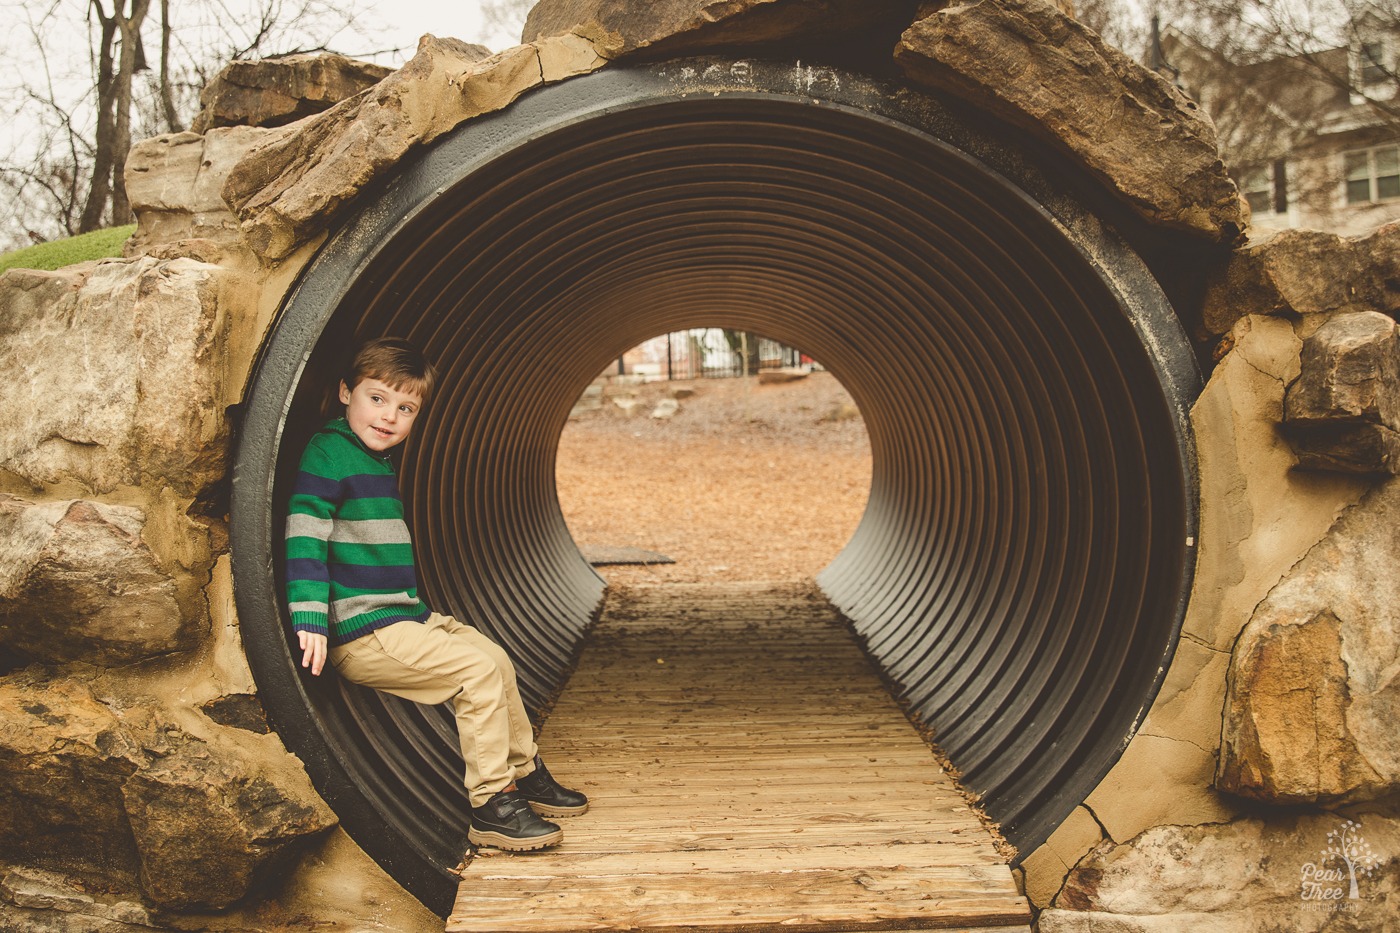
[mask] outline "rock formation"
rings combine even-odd
[[[485,48],[425,35],[414,58],[407,65],[368,90],[262,141],[240,160],[224,186],[223,196],[238,214],[245,239],[258,254],[269,260],[283,259],[303,243],[344,216],[344,209],[365,185],[398,162],[413,147],[426,144],[469,119],[502,108],[533,87],[596,69],[604,62],[588,41],[572,36],[547,39],[487,57]]]
[[[895,51],[895,59],[906,76],[917,85],[951,93],[1026,130],[1047,144],[1071,154],[1147,221],[1228,244],[1235,241],[1245,224],[1242,202],[1220,159],[1213,123],[1194,103],[1156,73],[1144,68],[1044,0],[957,0],[936,5],[907,29]]]
[[[1176,933],[1180,931],[1244,931],[1285,930],[1301,933],[1385,930],[1400,906],[1400,889],[1395,880],[1400,858],[1400,820],[1378,812],[1359,812],[1350,817],[1328,814],[1241,820],[1219,825],[1157,827],[1121,844],[1105,841],[1075,866],[1053,906],[1039,915],[1039,933]],[[1346,830],[1375,856],[1349,861],[1328,852]],[[1353,876],[1357,881],[1355,897],[1350,889]]]
[[[222,189],[235,164],[274,130],[239,126],[212,129],[202,135],[191,132],[163,135],[134,144],[126,162],[127,195],[138,220],[138,229],[123,249],[129,257],[145,255],[151,249],[180,243],[186,254],[208,262],[217,262],[225,250],[242,248],[242,237],[238,220],[223,198]]]
[[[83,501],[33,503],[0,493],[0,537],[7,545],[0,553],[0,651],[12,657],[12,663],[39,661],[50,663],[80,661],[101,666],[128,664],[195,647],[208,619],[182,613],[175,581],[141,539],[147,518],[140,509]]]
[[[1395,569],[1400,559],[1400,482],[1390,480],[1353,507],[1261,603],[1233,649],[1216,785],[1222,790],[1274,804],[1361,802],[1400,792],[1400,737],[1394,726],[1400,719],[1400,598]]]
[[[481,48],[426,35],[409,65],[350,99],[260,140],[228,175],[222,197],[235,210],[246,244],[265,260],[281,260],[342,217],[359,192],[416,146],[425,145],[469,119],[501,108],[536,86],[595,70],[610,59],[633,55],[670,56],[733,48],[794,48],[846,39],[871,24],[892,32],[907,25],[914,5],[894,0],[873,4],[803,0],[749,0],[737,4],[679,0],[662,4],[571,3],[546,1],[533,10],[525,31],[529,43],[485,58]],[[1036,134],[1080,162],[1149,222],[1229,244],[1244,224],[1242,201],[1220,162],[1210,121],[1165,81],[1109,47],[1045,0],[986,0],[934,10],[907,28],[894,57],[913,83],[958,95]],[[1028,80],[1005,82],[1011,66]],[[1136,157],[1147,150],[1159,155],[1150,161]],[[977,50],[959,57],[959,47]]]
[[[1300,377],[1289,387],[1285,402],[1284,426],[1299,457],[1299,467],[1361,473],[1400,473],[1400,330],[1393,319],[1377,312],[1344,313],[1330,319],[1304,342]]]
[[[1287,314],[1308,315],[1374,311],[1393,315],[1400,310],[1400,223],[1390,223],[1364,236],[1346,238],[1320,231],[1283,230],[1261,243],[1236,251],[1227,263],[1212,272],[1203,301],[1203,323],[1209,334],[1227,334],[1235,321],[1250,314]]]
[[[229,126],[272,127],[283,125],[325,110],[375,84],[391,73],[393,69],[331,53],[320,54],[302,53],[263,60],[230,62],[200,93],[201,110],[192,123],[191,132],[206,135],[210,129]]]
[[[37,488],[68,481],[91,493],[108,493],[123,487],[155,483],[192,498],[210,494],[224,479],[227,441],[225,367],[229,351],[228,328],[244,301],[242,277],[225,268],[186,259],[166,261],[143,259],[133,262],[107,261],[70,267],[56,272],[11,271],[0,296],[0,358],[6,359],[10,381],[25,387],[26,399],[14,398],[0,422],[0,468]]]
[[[128,707],[115,699],[101,700],[74,678],[42,682],[31,674],[17,674],[0,682],[0,805],[8,816],[0,826],[0,851],[31,866],[80,878],[98,889],[130,889],[134,879],[151,903],[171,909],[225,908],[247,895],[256,883],[267,879],[290,855],[336,824],[333,816],[305,779],[290,783],[285,774],[265,774],[233,743],[210,744],[172,723],[158,721],[150,709]]]

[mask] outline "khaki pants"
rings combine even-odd
[[[426,705],[452,702],[465,766],[465,782],[473,808],[484,804],[491,796],[535,770],[534,759],[537,753],[532,728],[518,692],[514,667],[505,651],[482,633],[451,618],[435,613],[424,623],[405,620],[371,632],[351,642],[330,648],[329,659],[340,675],[350,681]]]

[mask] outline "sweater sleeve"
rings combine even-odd
[[[287,599],[294,630],[329,636],[330,577],[328,564],[329,544],[335,514],[343,498],[341,483],[336,479],[327,454],[313,437],[303,456],[289,504],[286,531],[286,565]]]

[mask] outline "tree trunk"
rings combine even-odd
[[[93,166],[88,195],[79,221],[78,232],[86,232],[101,228],[110,194],[115,116],[114,46],[117,29],[116,17],[107,15],[98,0],[91,0],[89,7],[100,22],[100,37],[94,53],[97,60],[97,119]]]
[[[136,71],[146,68],[140,32],[150,5],[150,0],[131,0],[130,15],[120,19],[121,43],[120,65],[117,77],[116,121],[112,165],[112,226],[118,226],[130,223],[133,218],[125,187],[124,172],[125,162],[131,146],[131,115],[134,78]]]
[[[169,0],[161,0],[161,39],[159,80],[162,109],[168,131],[173,133],[180,132],[185,128],[180,119],[175,103],[169,62],[172,31],[169,13]]]
[[[108,218],[108,208],[111,204],[110,222],[114,225],[130,223],[131,215],[123,178],[125,161],[131,145],[130,123],[134,74],[145,65],[140,33],[151,0],[130,0],[130,13],[125,10],[127,0],[117,0],[110,15],[103,9],[100,0],[90,0],[90,8],[100,22],[101,32],[98,50],[98,117],[91,185],[79,225],[79,233],[100,229]]]

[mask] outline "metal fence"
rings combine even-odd
[[[682,380],[735,377],[765,369],[814,365],[813,361],[797,349],[757,335],[718,328],[698,328],[666,334],[644,343],[619,359],[617,371],[655,379]]]

